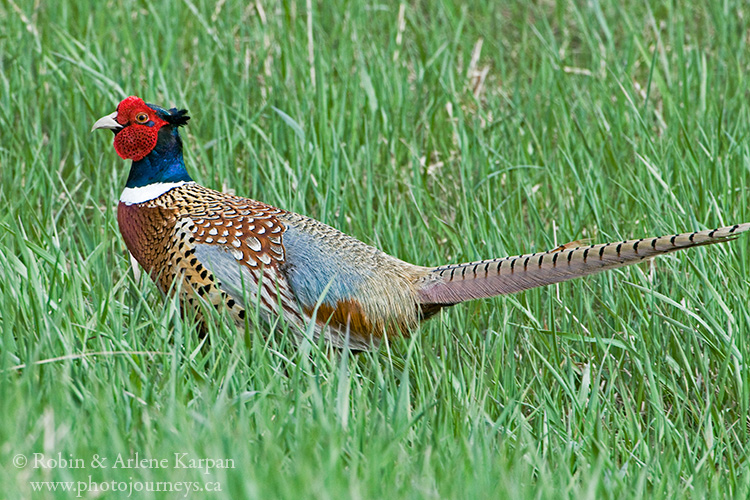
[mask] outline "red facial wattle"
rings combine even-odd
[[[124,159],[131,159],[135,161],[141,160],[153,150],[156,145],[158,137],[158,129],[144,125],[130,125],[123,129],[115,135],[114,142],[115,149],[119,156]]]
[[[122,101],[117,107],[117,122],[125,127],[115,134],[114,143],[115,150],[121,158],[139,161],[149,154],[157,144],[159,130],[166,122],[157,116],[156,111],[149,107],[139,97],[131,96]],[[144,120],[144,113],[147,118]]]

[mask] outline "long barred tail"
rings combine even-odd
[[[419,290],[419,297],[422,305],[448,305],[468,300],[518,292],[523,290],[556,283],[632,264],[663,254],[692,247],[724,242],[733,239],[739,234],[750,230],[750,222],[711,230],[611,243],[569,248],[564,246],[549,251],[511,257],[437,267],[433,269]]]

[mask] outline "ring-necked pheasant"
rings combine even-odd
[[[579,247],[563,246],[546,252],[438,267],[421,267],[401,261],[313,219],[256,201],[205,188],[192,181],[185,168],[178,128],[189,122],[186,110],[168,110],[131,96],[119,103],[117,111],[98,120],[91,129],[110,129],[115,133],[114,146],[120,157],[133,160],[125,189],[121,195],[117,214],[119,227],[128,249],[164,293],[173,289],[174,280],[181,280],[182,304],[195,306],[202,299],[217,307],[226,307],[237,324],[244,325],[246,309],[259,305],[263,316],[270,319],[281,315],[302,333],[315,315],[314,332],[337,346],[363,350],[377,346],[385,332],[405,334],[442,308],[467,300],[517,292],[635,263],[647,258],[685,248],[727,241],[739,233],[750,230],[750,223],[705,231]]]

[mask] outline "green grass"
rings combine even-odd
[[[377,353],[336,357],[310,347],[298,351],[280,334],[267,338],[258,330],[242,336],[218,320],[209,333],[210,345],[202,344],[190,322],[146,280],[136,284],[116,225],[115,206],[129,168],[113,151],[110,135],[88,130],[126,94],[189,109],[193,118],[185,133],[188,169],[198,181],[317,218],[405,260],[427,266],[541,250],[584,237],[597,242],[710,227],[750,220],[749,14],[740,0],[693,5],[688,2],[367,2],[289,2],[129,1],[9,0],[0,4],[0,438],[0,482],[5,498],[69,498],[75,494],[33,492],[31,481],[219,482],[222,492],[192,494],[191,498],[562,498],[745,497],[750,493],[750,320],[748,239],[662,258],[654,263],[539,290],[457,306],[424,325],[410,340],[394,339]],[[116,456],[171,459],[174,453],[236,461],[234,470],[112,469]],[[86,468],[32,468],[34,453],[85,459]],[[176,498],[185,493],[134,493],[132,498]],[[93,455],[109,458],[106,470],[89,466]],[[12,466],[17,453],[31,459],[26,468]]]

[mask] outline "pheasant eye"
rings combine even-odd
[[[136,114],[135,119],[136,122],[140,124],[144,124],[148,122],[149,120],[148,114],[144,112],[143,112]]]

